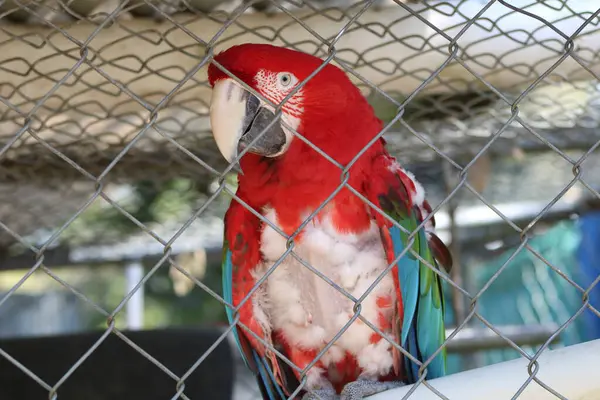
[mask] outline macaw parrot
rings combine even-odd
[[[445,375],[445,350],[436,353],[445,339],[441,278],[427,263],[439,270],[439,265],[449,270],[453,261],[447,248],[435,234],[433,217],[422,223],[432,212],[421,184],[386,151],[384,138],[376,139],[349,169],[348,184],[327,201],[343,181],[340,166],[346,166],[384,127],[365,98],[341,69],[329,63],[283,103],[281,119],[274,123],[275,106],[322,64],[322,60],[306,53],[267,44],[244,44],[233,46],[215,56],[214,60],[265,98],[261,99],[211,62],[207,73],[212,90],[210,117],[213,136],[221,154],[232,163],[244,149],[248,150],[239,161],[237,200],[233,199],[225,215],[223,266],[223,298],[239,310],[226,309],[230,323],[237,323],[233,333],[247,366],[255,372],[264,399],[313,398],[355,400],[420,379],[419,364],[433,358],[426,368],[427,379]],[[357,311],[369,324],[356,317],[339,338],[334,337],[349,323]],[[353,189],[389,216],[386,217],[354,193]],[[325,206],[305,225],[301,224],[326,201]],[[334,160],[329,160],[305,142],[309,141]],[[286,254],[289,237],[293,235],[293,249]],[[373,286],[359,307],[356,302]],[[325,279],[307,267],[307,263],[323,275]],[[390,342],[395,342],[407,352],[402,352]],[[405,250],[412,242],[412,251]]]

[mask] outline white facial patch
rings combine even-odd
[[[290,84],[286,86],[282,84],[281,79],[282,73],[276,73],[264,70],[260,70],[254,78],[256,89],[267,99],[276,105],[281,103],[290,92],[298,84],[298,80],[292,73],[284,73],[290,75]],[[283,154],[289,147],[295,136],[293,132],[297,130],[300,125],[302,116],[304,109],[302,105],[303,101],[303,89],[300,89],[283,104],[281,121],[283,130],[286,136],[286,144],[282,150],[275,155]],[[260,99],[262,106],[273,112],[275,109],[269,104]]]

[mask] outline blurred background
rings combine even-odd
[[[451,247],[456,263],[451,279],[473,298],[446,283],[448,335],[468,318],[466,325],[449,344],[451,373],[521,357],[506,337],[530,355],[549,341],[551,349],[600,338],[600,285],[593,286],[600,276],[600,154],[599,22],[594,1],[512,1],[512,7],[485,1],[325,1],[283,2],[155,1],[3,1],[0,8],[0,358],[25,379],[34,379],[13,361],[21,339],[62,337],[65,353],[73,336],[97,331],[99,338],[109,327],[134,334],[161,332],[145,342],[156,351],[175,333],[199,338],[191,359],[172,358],[179,379],[222,336],[228,326],[221,301],[222,217],[231,199],[221,186],[235,187],[235,176],[229,174],[221,184],[219,174],[226,166],[212,142],[207,114],[210,91],[205,78],[207,48],[217,51],[241,42],[271,42],[325,57],[339,32],[334,62],[348,72],[385,122],[394,122],[386,134],[392,153],[424,184],[443,240]],[[228,374],[215,398],[258,399],[253,381],[233,351],[222,350],[222,372],[206,367],[203,374]],[[86,352],[93,341],[83,347],[48,386],[68,375],[70,366]],[[38,353],[20,364],[37,375],[35,365],[48,361]],[[170,392],[183,391],[172,377]],[[477,316],[469,317],[475,297]],[[231,346],[226,338],[217,347]]]

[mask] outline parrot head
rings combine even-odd
[[[364,144],[378,132],[361,128],[367,121],[373,126],[374,113],[359,90],[350,80],[343,71],[336,66],[328,64],[311,76],[323,63],[322,59],[305,53],[272,45],[248,43],[231,47],[215,56],[214,60],[245,84],[253,89],[268,101],[261,99],[211,63],[208,69],[209,82],[213,89],[210,107],[210,118],[213,135],[220,152],[230,163],[242,150],[251,147],[246,151],[264,157],[275,157],[282,156],[294,147],[294,142],[300,142],[289,128],[293,129],[331,156],[342,147],[348,149],[347,142]],[[276,116],[275,109],[269,102],[277,106],[281,104],[281,119],[273,123]],[[358,134],[371,134],[368,140],[355,140]],[[259,139],[252,143],[265,129],[265,133]],[[378,119],[374,128],[379,130],[380,126]]]

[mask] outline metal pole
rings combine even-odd
[[[509,339],[519,346],[534,346],[541,345],[547,341],[560,327],[555,324],[548,324],[546,325],[503,326],[496,326],[501,335],[499,335],[487,328],[476,328],[466,327],[460,330],[448,343],[447,349],[449,353],[472,353],[485,350],[505,348],[511,348],[510,343],[505,339]],[[446,337],[452,333],[453,329],[446,329]],[[553,343],[560,340],[560,335],[553,339]]]

